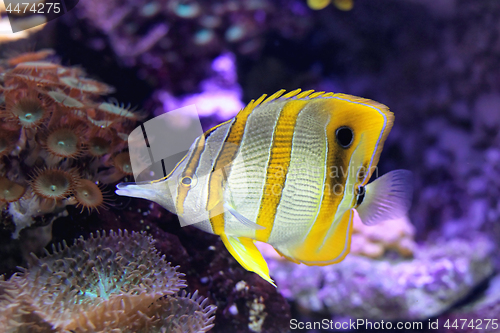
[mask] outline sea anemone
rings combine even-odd
[[[135,121],[143,117],[139,112],[133,112],[134,110],[130,108],[130,106],[126,107],[122,104],[104,102],[97,106],[97,110],[102,111],[107,119],[111,119],[118,118],[122,118],[130,120]]]
[[[7,61],[7,62],[10,66],[14,66],[24,62],[28,62],[39,61],[44,59],[50,56],[54,55],[55,51],[51,49],[44,49],[34,52],[29,52],[10,57]]]
[[[23,74],[19,74],[8,73],[6,76],[6,81],[10,83],[23,83],[29,86],[34,87],[38,87],[57,86],[58,82],[52,78],[44,78],[36,76]]]
[[[62,199],[68,196],[74,189],[77,177],[74,172],[55,168],[38,170],[31,179],[31,187],[37,196],[47,199]]]
[[[115,168],[110,170],[106,173],[101,174],[98,179],[103,183],[108,184],[115,183],[121,179],[125,176],[129,175],[133,175],[131,162],[130,160],[130,156],[128,152],[121,152],[113,157],[112,163]]]
[[[80,179],[77,184],[74,191],[74,195],[78,203],[76,207],[81,206],[83,212],[83,209],[87,209],[90,213],[94,209],[98,211],[98,208],[106,206],[105,198],[102,191],[100,187],[93,182],[89,180],[85,179]]]
[[[89,181],[77,181],[83,179],[95,181],[117,181],[131,173],[130,160],[122,155],[115,155],[125,150],[127,145],[127,134],[140,116],[134,115],[130,109],[119,106],[118,102],[104,103],[100,95],[112,92],[113,88],[103,83],[85,77],[85,71],[78,67],[67,67],[44,60],[53,54],[53,50],[43,50],[38,52],[26,53],[0,60],[0,175],[10,180],[1,179],[0,190],[6,189],[0,196],[0,209],[16,227],[13,237],[17,238],[20,230],[34,224],[37,217],[49,221],[66,213],[65,206],[78,205],[89,211],[106,206],[107,196],[102,194],[102,189]],[[20,192],[26,186],[26,192],[18,200],[10,201],[17,196],[11,191]],[[121,169],[114,168],[114,155],[117,164]],[[38,170],[28,174],[27,170]]]
[[[70,95],[75,96],[73,95],[84,93],[94,94],[101,95],[105,95],[113,92],[114,90],[112,87],[100,82],[94,80],[82,78],[71,77],[61,77],[60,82],[65,88],[69,88],[70,92]]]
[[[113,158],[113,165],[120,171],[125,175],[133,175],[133,172],[129,153],[127,152],[123,152],[118,154]]]
[[[87,144],[87,150],[89,154],[95,157],[99,157],[104,155],[110,152],[111,146],[111,142],[105,138],[103,137],[96,136],[90,138]]]
[[[13,73],[24,74],[31,74],[40,75],[40,73],[47,74],[57,74],[57,71],[60,66],[56,64],[50,62],[40,61],[31,61],[27,62],[23,62],[16,65],[12,70]]]
[[[55,103],[59,106],[66,110],[74,110],[81,109],[85,107],[86,106],[79,101],[69,96],[62,92],[58,91],[51,91],[47,93],[48,99],[51,103]]]
[[[25,128],[38,128],[43,122],[47,115],[47,111],[42,102],[35,94],[24,91],[20,94],[25,95],[18,98],[11,97],[10,94],[6,96],[6,108],[7,114],[10,114],[13,118],[17,120],[20,125]]]
[[[26,188],[23,186],[15,182],[9,180],[8,178],[0,176],[0,202],[13,202],[18,200],[22,197],[25,192]]]
[[[73,128],[67,127],[61,127],[53,130],[48,134],[45,143],[44,148],[52,154],[59,157],[70,158],[76,158],[81,154],[82,150],[81,136],[79,132]]]
[[[9,332],[31,332],[33,322],[38,327],[45,327],[44,332],[142,332],[146,333],[175,332],[207,332],[213,325],[215,306],[209,305],[203,297],[198,297],[196,293],[191,296],[177,293],[180,289],[186,286],[181,274],[171,267],[153,246],[154,240],[143,233],[111,232],[109,236],[97,234],[86,240],[79,238],[71,248],[63,244],[53,248],[53,252],[40,259],[34,256],[34,262],[20,274],[16,274],[7,281],[0,281],[0,289],[6,290],[0,297],[0,326]]]

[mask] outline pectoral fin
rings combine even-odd
[[[276,287],[274,282],[269,275],[269,270],[266,262],[262,255],[255,245],[252,239],[244,237],[236,237],[221,235],[221,238],[224,244],[233,257],[246,269],[256,273],[271,284]]]
[[[377,179],[365,187],[365,195],[362,203],[356,209],[362,222],[366,225],[374,225],[382,221],[396,219],[401,217],[408,212],[411,204],[413,188],[412,185],[412,173],[407,170],[394,170]]]
[[[266,228],[248,219],[236,211],[233,206],[227,203],[225,204],[224,205],[224,209],[228,211],[241,223],[246,226],[250,228],[259,230],[266,229]]]

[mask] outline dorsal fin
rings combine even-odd
[[[318,97],[322,97],[320,96],[322,95],[326,92],[323,91],[319,91],[321,92],[315,92],[310,95],[309,96],[310,100],[311,99]]]
[[[277,92],[270,96],[261,103],[263,104],[267,103],[269,102],[280,97],[286,90],[284,89],[282,89],[278,91]]]
[[[332,92],[328,92],[326,93],[323,91],[316,92],[312,90],[303,91],[299,88],[285,94],[286,90],[282,89],[267,97],[269,95],[264,94],[256,100],[251,100],[247,105],[242,111],[247,112],[251,112],[255,108],[260,105],[268,103],[278,99],[288,99],[294,97],[298,99],[304,99],[306,98],[311,99],[338,96],[344,98],[351,97],[350,100],[354,100],[352,98],[353,96],[341,94],[336,94]],[[364,100],[366,99],[360,99],[358,100]],[[365,100],[368,101],[372,102],[374,101]]]
[[[303,92],[302,92],[295,97],[298,99],[299,99],[307,97],[312,93],[315,91],[313,90],[308,90]]]

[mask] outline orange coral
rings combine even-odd
[[[29,52],[10,57],[7,61],[8,65],[13,66],[17,65],[21,63],[33,61],[38,61],[43,60],[52,55],[54,55],[54,50],[49,49],[45,49],[35,52]]]
[[[35,194],[46,199],[61,199],[65,198],[74,190],[77,177],[74,172],[55,168],[53,169],[38,170],[32,178],[31,187]]]
[[[6,103],[6,114],[4,117],[7,122],[12,121],[17,121],[19,125],[25,128],[36,128],[40,126],[47,116],[48,111],[38,96],[38,92],[25,89],[21,89],[5,95]]]
[[[66,158],[75,158],[81,155],[83,151],[82,134],[77,128],[66,126],[52,129],[48,134],[44,143],[44,147],[47,151],[55,156]]]
[[[65,205],[78,205],[89,211],[105,206],[104,184],[115,182],[132,173],[128,153],[123,152],[127,145],[127,135],[143,115],[114,102],[103,101],[100,96],[111,93],[113,88],[103,83],[84,77],[85,72],[79,67],[65,67],[46,59],[54,55],[53,50],[42,50],[18,55],[5,60],[0,59],[0,178],[0,191],[4,191],[0,198],[3,203],[0,207],[11,215],[16,228],[13,236],[17,237],[21,229],[32,224],[35,217],[52,212],[56,216],[63,213]],[[10,191],[15,190],[19,192],[21,188],[25,189],[25,194],[16,199]],[[33,175],[29,170],[38,169]],[[96,185],[96,180],[102,184]]]
[[[25,187],[21,185],[11,181],[8,179],[4,177],[0,177],[0,201],[7,202],[11,202],[19,200],[23,195],[24,194],[26,189]]]
[[[87,144],[88,146],[88,153],[95,157],[99,157],[109,153],[112,143],[105,138],[103,137],[95,136],[90,138]]]
[[[82,209],[87,209],[88,211],[97,210],[101,207],[106,207],[107,203],[101,189],[93,182],[89,180],[85,179],[81,179],[75,188],[74,194],[77,201],[78,202],[77,207],[81,205]]]
[[[128,152],[125,152],[118,154],[113,158],[113,162],[114,166],[122,172],[127,175],[132,175],[132,169],[131,165],[130,156]]]

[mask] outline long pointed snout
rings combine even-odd
[[[117,185],[117,190],[114,192],[118,195],[145,199],[153,201],[159,204],[171,212],[175,213],[175,207],[173,203],[172,196],[168,187],[165,182],[142,182],[138,183],[121,183]]]
[[[116,194],[124,196],[147,199],[149,200],[156,201],[156,195],[155,191],[151,185],[152,184],[147,184],[125,183],[121,183],[117,185]]]

